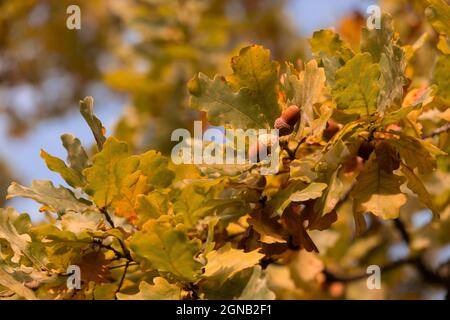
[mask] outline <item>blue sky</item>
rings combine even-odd
[[[339,19],[355,9],[365,13],[368,6],[379,3],[375,0],[290,0],[287,7],[287,13],[292,17],[295,24],[299,29],[303,35],[308,36],[316,30],[326,28],[333,27]]]
[[[65,159],[66,155],[64,148],[60,144],[59,136],[64,133],[70,133],[78,137],[86,147],[94,142],[91,133],[78,112],[74,111],[61,118],[50,120],[42,123],[24,138],[17,140],[9,138],[6,133],[5,119],[0,116],[0,147],[2,155],[12,168],[20,182],[28,186],[33,179],[38,180],[52,180],[56,185],[64,183],[58,175],[49,171],[39,156],[40,148],[44,149],[49,153]],[[287,6],[286,11],[304,36],[310,36],[314,30],[331,27],[343,16],[355,9],[365,12],[368,6],[377,2],[373,0],[291,0]],[[109,131],[119,117],[126,100],[117,95],[113,95],[104,87],[97,85],[88,93],[96,99],[96,112]],[[19,212],[29,212],[32,217],[37,218],[36,213],[39,206],[29,199],[15,199],[8,202],[8,205],[14,206]],[[21,99],[23,103],[27,104],[26,94]]]
[[[53,181],[55,185],[65,184],[58,174],[51,172],[46,166],[44,162],[39,156],[41,148],[51,154],[66,160],[67,153],[62,145],[59,137],[65,133],[69,133],[79,138],[86,148],[95,143],[89,128],[75,107],[71,111],[63,117],[46,121],[41,123],[31,132],[25,137],[18,139],[10,138],[6,132],[7,128],[4,118],[0,117],[0,144],[1,154],[11,168],[16,178],[21,183],[26,186],[30,185],[32,180],[49,180]],[[95,109],[96,113],[106,127],[108,133],[111,131],[116,121],[120,116],[126,100],[111,92],[106,88],[102,86],[96,85],[86,94],[95,97]],[[28,199],[14,199],[8,201],[7,205],[15,207],[20,212],[28,212],[34,219],[40,206],[33,201]]]

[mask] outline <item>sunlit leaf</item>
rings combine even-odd
[[[97,144],[98,150],[102,150],[104,144],[106,140],[105,134],[105,130],[100,120],[95,116],[94,111],[94,101],[92,97],[88,96],[83,100],[80,101],[80,112],[91,129]]]
[[[87,200],[79,198],[76,198],[72,191],[61,186],[57,189],[51,181],[33,181],[31,187],[24,187],[15,182],[12,183],[8,189],[8,198],[12,198],[19,197],[32,199],[44,205],[44,208],[57,213],[62,214],[69,212],[77,212],[81,213],[87,211],[91,207],[91,203]]]
[[[332,92],[333,96],[337,103],[337,107],[345,112],[350,114],[354,113],[364,115],[370,115],[376,112],[377,108],[377,102],[379,90],[378,80],[380,76],[380,68],[378,64],[372,63],[372,59],[369,53],[364,53],[356,55],[341,68],[336,73],[336,84]]]
[[[170,274],[175,278],[187,281],[193,281],[199,276],[201,265],[195,258],[199,251],[201,246],[200,242],[196,239],[190,240],[184,232],[175,229],[167,223],[159,222],[155,220],[150,220],[143,226],[143,230],[134,234],[129,243],[133,256],[140,261],[147,261],[161,272],[166,272]]]
[[[118,293],[117,296],[119,300],[179,300],[181,297],[181,289],[175,285],[169,283],[168,281],[161,277],[153,278],[153,285],[143,281],[139,284],[139,293],[132,295]]]

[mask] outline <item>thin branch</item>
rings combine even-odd
[[[104,215],[107,221],[110,225],[112,228],[116,228],[115,227],[114,223],[112,219],[107,211],[107,210],[104,206],[103,208],[99,208],[100,212]]]
[[[422,139],[432,138],[433,137],[440,134],[445,132],[450,131],[450,123],[448,123],[434,130],[427,134],[422,135]]]
[[[113,251],[116,255],[117,257],[125,259],[130,260],[126,254],[127,253],[123,253],[114,248],[110,245],[101,244],[97,244],[102,248],[107,249]]]
[[[326,282],[344,282],[344,283],[348,282],[357,281],[368,277],[367,272],[363,272],[347,275],[349,274],[335,274],[328,270],[325,270],[324,273],[326,277]],[[388,264],[380,266],[381,273],[390,271],[407,264],[412,264],[416,263],[417,258],[408,257],[404,259],[398,260]]]
[[[407,231],[405,226],[402,221],[398,218],[396,219],[394,219],[394,224],[396,228],[399,232],[404,242],[408,245],[410,245],[410,237],[408,232]]]
[[[118,241],[120,245],[124,255],[126,259],[130,260],[128,261],[133,261],[133,257],[132,259],[131,254],[127,247],[126,248],[125,243],[121,240],[123,239],[117,238]]]
[[[402,259],[393,262],[379,267],[382,273],[401,267],[408,264],[413,265],[420,274],[424,280],[430,283],[447,286],[450,286],[450,279],[441,276],[428,268],[422,259],[421,255],[416,256],[412,256]],[[369,275],[365,272],[362,272],[349,275],[345,274],[335,274],[328,270],[324,271],[327,282],[348,282],[357,281],[365,278]],[[403,222],[399,219],[395,219],[394,223],[401,236],[403,241],[408,245],[410,245],[410,236]]]
[[[112,270],[122,268],[128,266],[126,265],[131,266],[139,265],[138,263],[134,262],[128,262],[128,265],[127,263],[115,266],[110,267],[107,269]]]
[[[115,293],[115,300],[117,300],[117,293],[119,293],[124,282],[126,274],[128,270],[128,268],[130,264],[130,263],[128,260],[125,265],[125,268],[121,278],[117,289]]]
[[[416,268],[421,275],[423,279],[430,283],[438,284],[443,285],[449,285],[450,279],[445,279],[447,278],[441,276],[435,272],[429,269],[423,261],[421,255],[418,255],[414,260],[414,264]],[[401,235],[404,242],[409,246],[411,243],[411,238],[405,226],[401,220],[398,218],[394,220],[394,224],[397,229]]]
[[[306,141],[306,137],[303,137],[303,138],[299,140],[294,150],[289,149],[288,145],[285,150],[286,150],[288,154],[290,159],[292,160],[296,159],[296,154],[301,145]]]

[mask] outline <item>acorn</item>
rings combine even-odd
[[[366,160],[368,160],[371,154],[374,150],[375,148],[375,144],[372,142],[367,141],[363,141],[359,147],[357,155],[363,159]]]
[[[297,105],[292,105],[287,108],[287,109],[283,111],[280,117],[275,120],[274,128],[279,130],[279,135],[282,136],[290,134],[293,130],[294,125],[296,124],[300,117],[300,109]]]
[[[359,156],[355,156],[348,159],[343,162],[343,168],[345,173],[353,172],[357,171],[357,172],[361,171],[364,167],[364,159]]]
[[[332,120],[329,120],[327,123],[326,128],[323,133],[323,137],[327,140],[330,140],[343,126],[340,124]]]

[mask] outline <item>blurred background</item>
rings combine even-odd
[[[162,0],[69,0],[0,0],[0,202],[4,201],[6,189],[12,178],[28,186],[33,179],[52,180],[56,183],[63,183],[59,176],[49,171],[39,156],[40,147],[62,159],[66,156],[58,137],[65,132],[78,136],[86,146],[93,144],[90,133],[78,112],[78,101],[88,95],[95,97],[95,110],[110,133],[114,132],[122,138],[131,142],[137,149],[154,148],[167,152],[171,146],[167,141],[173,128],[189,126],[189,117],[197,117],[185,110],[186,98],[185,82],[199,71],[212,75],[227,68],[226,57],[243,45],[258,43],[270,48],[275,59],[288,59],[292,61],[309,55],[305,40],[314,30],[337,27],[343,18],[350,17],[353,24],[365,14],[367,7],[378,1],[350,0],[288,0],[284,1],[246,0],[190,0],[186,1]],[[81,8],[81,30],[70,30],[66,27],[67,7],[73,3]],[[7,203],[24,212],[37,212],[37,206],[32,200],[20,199]]]
[[[78,101],[88,95],[94,96],[96,113],[106,127],[108,133],[128,142],[136,152],[152,148],[167,153],[171,150],[170,135],[175,128],[190,128],[194,119],[199,119],[201,115],[187,108],[188,102],[186,83],[195,73],[202,72],[210,76],[229,73],[229,58],[237,53],[240,47],[254,43],[263,45],[271,50],[274,59],[296,62],[308,60],[311,56],[307,40],[316,29],[333,28],[352,46],[359,47],[360,28],[365,24],[367,7],[378,3],[384,11],[393,15],[403,43],[412,44],[425,32],[433,34],[431,27],[424,18],[425,0],[201,0],[0,0],[0,206],[10,205],[22,212],[28,212],[35,221],[39,219],[38,205],[30,200],[22,199],[5,202],[6,189],[13,179],[27,186],[34,180],[51,180],[56,184],[64,184],[58,175],[49,171],[38,155],[41,148],[58,157],[65,158],[66,154],[58,137],[64,133],[70,133],[78,137],[87,148],[94,143],[89,129],[78,112]],[[377,259],[395,260],[407,256],[409,247],[387,232],[367,235],[355,241],[345,220],[342,229],[336,228],[347,242],[342,240],[335,260],[353,267],[356,259],[363,265],[370,262],[369,253]],[[416,203],[406,208],[408,227],[418,229],[428,224],[430,233],[426,235],[439,251],[432,251],[429,260],[437,265],[450,259],[450,247],[448,243],[448,218],[436,233],[428,210],[417,211]],[[431,286],[417,290],[418,276],[408,268],[394,275],[398,285],[390,294],[405,298],[444,298],[445,290]],[[436,33],[415,56],[414,79],[428,78],[435,60]],[[71,5],[78,5],[81,10],[81,30],[70,30],[66,27],[67,9]],[[445,171],[430,192],[437,194],[448,189],[449,175]],[[282,298],[306,297],[295,288],[286,288],[286,282],[279,285]],[[377,298],[373,292],[364,297],[360,287],[354,286],[349,289],[347,297]],[[272,271],[279,280],[287,275],[275,267]],[[334,237],[338,231],[330,230],[325,236]],[[450,264],[446,263],[446,272],[450,272]],[[412,281],[404,281],[410,274]],[[339,293],[340,287],[331,288]],[[351,256],[346,261],[344,255]]]

